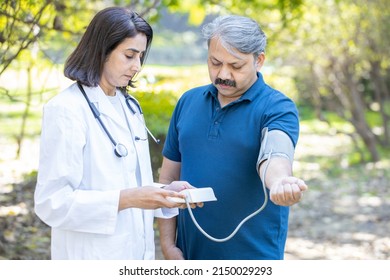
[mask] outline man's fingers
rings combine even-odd
[[[292,184],[291,186],[292,188],[293,200],[298,201],[300,200],[302,196],[302,192],[298,184]]]
[[[282,180],[282,184],[297,184],[301,191],[305,191],[309,188],[308,187],[305,182],[301,179],[291,176],[289,177],[287,177]]]
[[[287,177],[282,180],[278,185],[272,188],[270,196],[271,200],[276,204],[283,206],[290,206],[300,201],[303,195],[303,191],[307,190],[307,186],[304,181],[298,178],[292,177]]]

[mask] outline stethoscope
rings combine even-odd
[[[76,82],[79,88],[88,103],[91,110],[94,116],[100,124],[112,143],[114,147],[114,152],[116,156],[121,157],[125,157],[128,155],[128,151],[125,145],[116,142],[110,133],[100,117],[100,113],[94,104],[90,101],[83,88],[80,82]],[[137,100],[133,97],[126,93],[124,94],[127,106],[134,116],[136,113],[136,111],[130,103],[132,103],[136,106],[138,110],[141,115],[143,114],[141,107]],[[139,120],[143,125],[146,130],[153,140],[158,144],[160,143],[160,140],[155,138],[147,127],[144,122],[139,119]],[[139,141],[144,141],[148,139],[145,139],[135,136],[134,140]]]

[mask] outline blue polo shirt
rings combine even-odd
[[[264,127],[281,130],[288,134],[295,146],[298,140],[299,128],[298,112],[293,101],[280,92],[265,84],[262,75],[258,72],[258,80],[239,99],[222,108],[217,98],[217,90],[212,84],[192,89],[182,95],[173,113],[166,141],[164,145],[163,155],[172,161],[181,162],[181,180],[185,180],[197,187],[212,187],[218,200],[213,202],[206,202],[203,208],[193,209],[194,215],[199,224],[207,233],[216,238],[224,238],[231,234],[238,224],[246,217],[260,208],[265,199],[261,180],[255,168],[260,148],[261,132]],[[177,245],[183,252],[185,259],[283,259],[285,245],[287,234],[289,208],[276,205],[269,201],[264,210],[246,222],[232,239],[222,243],[209,240],[195,227],[187,209],[181,210],[178,217]]]

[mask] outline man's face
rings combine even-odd
[[[251,87],[257,81],[257,70],[261,67],[264,60],[264,54],[261,54],[256,61],[253,54],[247,54],[241,53],[233,48],[234,54],[225,49],[217,37],[210,40],[208,52],[208,63],[209,75],[212,82],[218,89],[218,97],[222,107],[223,106],[237,99]]]

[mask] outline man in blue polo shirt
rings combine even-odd
[[[190,209],[182,209],[177,217],[167,220],[158,220],[160,232],[161,248],[166,259],[283,259],[287,234],[289,207],[299,201],[307,187],[303,180],[292,176],[292,164],[295,146],[298,140],[299,126],[298,112],[293,101],[280,92],[265,84],[260,70],[265,60],[266,37],[256,22],[248,18],[239,16],[221,16],[203,28],[203,33],[208,43],[208,64],[209,74],[212,84],[192,89],[182,95],[174,111],[163,151],[164,158],[160,174],[160,183],[169,183],[175,180],[185,180],[198,187],[212,187],[218,200],[205,203],[203,208],[193,209],[193,214],[201,229],[197,228],[189,213]]]

